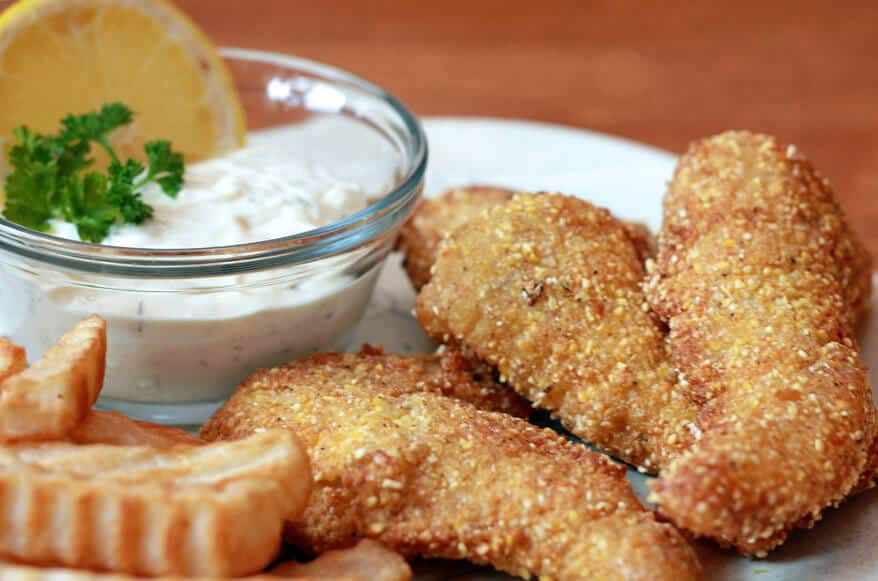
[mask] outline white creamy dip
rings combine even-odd
[[[282,148],[283,132],[260,136],[256,135],[246,147],[225,156],[186,166],[184,188],[173,198],[165,195],[156,184],[150,183],[142,191],[144,201],[155,208],[153,217],[140,225],[126,224],[114,227],[102,244],[136,248],[194,248],[210,246],[226,246],[268,240],[296,234],[329,224],[366,207],[366,195],[358,185],[340,180],[319,165],[299,159]],[[57,220],[52,222],[51,234],[78,240],[75,225]]]
[[[107,406],[133,415],[173,423],[192,423],[204,420],[216,404],[230,394],[238,383],[259,367],[273,366],[318,350],[341,349],[366,309],[382,261],[366,261],[367,266],[350,267],[358,259],[377,251],[371,248],[295,267],[282,267],[245,274],[168,280],[113,277],[63,271],[27,263],[0,265],[0,332],[25,346],[32,361],[84,316],[96,312],[108,321],[107,375],[101,401]],[[192,248],[262,241],[306,231],[338,220],[367,206],[367,197],[383,192],[394,178],[391,171],[383,171],[378,161],[389,159],[382,151],[356,163],[336,164],[331,172],[322,164],[307,161],[310,146],[335,127],[307,124],[252,134],[246,147],[229,155],[187,167],[183,189],[175,200],[154,189],[143,193],[146,201],[155,207],[154,217],[145,224],[117,226],[103,243],[108,245],[145,248]],[[54,234],[75,239],[75,229],[67,223],[55,223]],[[327,157],[333,149],[322,147],[314,155],[322,153]],[[337,169],[345,179],[333,177]]]

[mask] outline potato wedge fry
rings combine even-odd
[[[62,471],[72,476],[135,484],[154,480],[171,479],[179,485],[208,484],[219,486],[244,478],[263,480],[281,486],[288,505],[286,516],[292,520],[304,510],[311,488],[310,464],[306,452],[294,434],[291,439],[275,430],[230,442],[221,447],[201,442],[197,446],[183,445],[162,449],[146,446],[77,445],[57,442],[12,445],[0,448],[0,467],[8,460],[53,471]]]
[[[284,432],[271,431],[222,445],[179,446],[162,450],[148,447],[80,446],[64,443],[24,444],[0,448],[0,554],[26,562],[113,571],[136,575],[237,576],[257,572],[269,564],[279,550],[283,520],[303,512],[310,492],[311,477],[308,459],[296,437]]]
[[[96,410],[92,410],[79,425],[74,428],[67,437],[67,441],[77,444],[103,444],[119,446],[151,446],[161,448],[182,444],[201,445],[203,441],[178,428],[132,419],[120,413]]]
[[[342,578],[354,581],[410,581],[412,572],[404,557],[371,539],[364,539],[353,547],[346,549],[332,550],[322,554],[309,563],[285,562],[275,567],[269,572],[273,575],[290,578],[312,577],[316,579],[335,579]]]
[[[26,352],[24,348],[4,338],[0,338],[0,382],[4,381],[8,378],[23,371],[26,367]]]
[[[96,315],[84,320],[61,338],[58,343],[47,351],[42,359],[29,368],[8,377],[0,384],[0,442],[31,440],[46,440],[62,438],[80,422],[97,399],[103,383],[106,351],[106,323]]]
[[[101,573],[84,570],[57,568],[44,568],[8,563],[1,563],[0,568],[0,581],[156,581],[155,578],[139,577],[114,573]],[[211,577],[207,578],[185,577],[162,577],[159,581],[278,581],[280,577],[276,575],[263,574],[254,576],[231,578],[225,578]],[[295,579],[299,581],[358,581],[364,577],[281,577]],[[408,579],[400,577],[386,577],[386,579]]]
[[[1,563],[0,568],[0,581],[278,581],[278,576],[265,574],[252,576],[232,578],[212,577],[162,577],[158,579],[147,577],[140,577],[114,573],[101,573],[83,570],[60,568],[45,568],[7,563]],[[292,577],[298,581],[359,581],[359,578],[334,578]]]
[[[43,568],[25,565],[3,564],[0,567],[0,581],[139,581],[147,578],[111,573],[99,573],[83,570],[56,568]],[[173,578],[164,577],[161,581],[177,581]]]

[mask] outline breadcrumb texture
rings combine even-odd
[[[430,279],[432,266],[435,262],[440,242],[452,231],[483,211],[509,201],[516,194],[512,190],[487,186],[468,186],[449,190],[435,198],[422,200],[411,217],[401,230],[396,249],[404,254],[403,266],[416,290],[420,290]]]
[[[483,186],[468,186],[449,190],[435,198],[423,200],[402,229],[396,247],[404,254],[403,265],[415,289],[419,290],[430,281],[431,269],[436,260],[441,241],[459,227],[482,212],[509,201],[517,192],[502,188]],[[637,222],[623,222],[639,255],[644,260],[655,255],[657,244],[655,237],[645,224]]]
[[[431,281],[418,297],[416,315],[429,334],[441,341],[463,345],[489,364],[496,366],[505,381],[537,406],[552,411],[572,433],[630,463],[652,472],[686,449],[693,439],[697,408],[678,389],[667,359],[664,328],[649,309],[641,284],[645,275],[641,252],[628,225],[581,199],[555,194],[523,194],[463,225],[443,242]]]
[[[311,355],[308,359],[309,376],[315,380],[345,384],[356,384],[368,376],[370,384],[382,389],[418,392],[430,392],[466,401],[484,410],[501,412],[528,419],[533,410],[530,403],[513,390],[497,381],[495,369],[454,348],[442,347],[437,353],[408,356],[384,353],[383,349],[366,344],[360,353],[327,353]]]
[[[652,306],[670,325],[670,354],[682,388],[702,406],[698,423],[703,435],[698,444],[664,470],[652,488],[661,513],[677,525],[759,557],[782,542],[793,527],[814,524],[823,509],[841,501],[859,478],[875,433],[875,415],[870,386],[853,337],[853,326],[865,310],[871,290],[870,259],[850,230],[828,184],[793,147],[781,145],[770,136],[731,131],[692,145],[680,162],[665,199],[659,253],[647,287]]]
[[[507,414],[486,411],[413,383],[388,382],[374,372],[337,374],[339,355],[317,355],[276,369],[260,371],[243,384],[201,431],[205,439],[237,438],[259,430],[278,427],[293,430],[308,447],[316,486],[302,521],[288,524],[287,540],[317,553],[355,544],[362,537],[372,538],[403,555],[466,559],[527,578],[534,575],[542,579],[699,579],[700,567],[693,551],[673,526],[656,522],[652,514],[641,507],[625,477],[625,469],[601,455]]]

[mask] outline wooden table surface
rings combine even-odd
[[[218,43],[290,52],[338,65],[383,85],[421,115],[474,115],[523,118],[588,128],[637,140],[678,152],[691,140],[730,128],[764,130],[799,145],[831,179],[854,224],[874,254],[878,255],[878,40],[878,3],[743,0],[733,3],[586,1],[445,0],[441,1],[387,0],[178,0]]]
[[[422,115],[472,115],[522,118],[587,128],[634,139],[680,153],[691,140],[730,128],[766,131],[799,145],[831,179],[855,227],[878,257],[878,70],[878,3],[750,0],[734,2],[642,1],[384,0],[176,0],[217,43],[293,53],[342,66],[383,86]]]

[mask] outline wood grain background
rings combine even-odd
[[[178,4],[205,28],[216,43],[289,52],[339,65],[384,86],[422,115],[474,115],[523,118],[583,127],[627,137],[678,152],[691,140],[726,129],[743,128],[771,132],[800,146],[832,180],[857,229],[878,256],[878,51],[878,3],[750,0],[732,2],[644,1],[385,0],[178,0]]]

